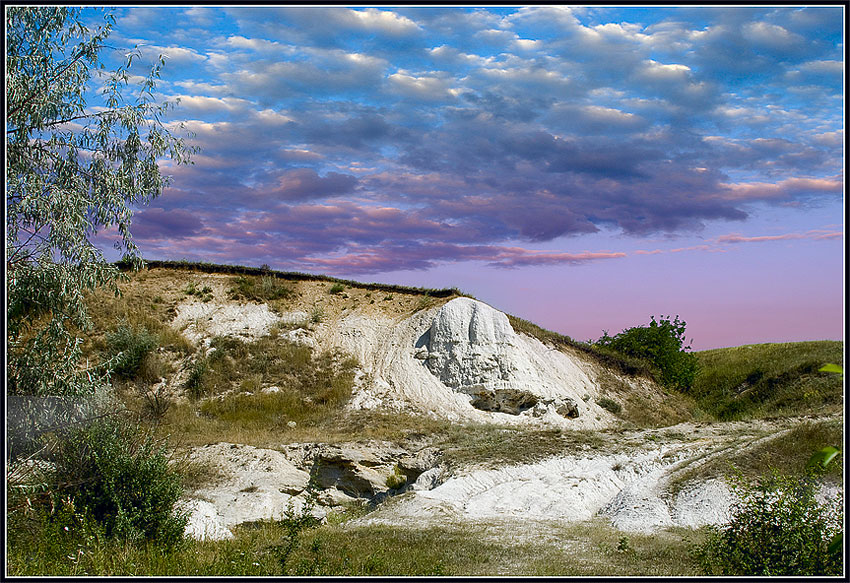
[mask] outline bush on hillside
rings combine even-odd
[[[657,322],[653,315],[648,326],[640,326],[626,329],[612,338],[606,331],[596,344],[600,346],[607,347],[627,356],[645,359],[657,369],[656,379],[666,387],[686,391],[692,387],[699,367],[695,355],[689,353],[690,347],[684,345],[686,323],[677,316],[672,320],[667,317],[660,317]]]
[[[144,326],[132,327],[125,321],[121,321],[114,332],[106,334],[106,341],[109,354],[116,359],[112,371],[116,376],[129,379],[135,377],[141,367],[146,356],[158,346],[157,336],[148,331]]]
[[[842,554],[831,547],[843,528],[842,495],[821,504],[815,498],[815,483],[810,476],[799,478],[784,477],[775,474],[750,485],[740,480],[733,486],[739,500],[733,505],[731,521],[721,527],[709,527],[709,534],[703,543],[693,549],[693,555],[705,575],[750,575],[765,576],[798,575],[841,575],[843,570]]]
[[[232,299],[245,299],[250,301],[261,302],[290,298],[294,292],[290,286],[276,277],[271,275],[263,275],[262,277],[250,276],[238,276],[232,280],[232,286],[229,293]]]
[[[55,481],[59,488],[54,496],[70,502],[76,514],[98,524],[107,536],[131,541],[153,539],[168,545],[181,540],[187,518],[174,510],[174,506],[181,493],[180,477],[169,468],[165,448],[155,442],[151,436],[140,432],[140,427],[121,419],[109,418],[95,421],[83,428],[72,431],[60,441],[55,456]],[[55,503],[54,507],[60,508],[69,504]]]

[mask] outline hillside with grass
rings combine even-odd
[[[527,394],[488,392],[486,404],[472,410],[475,394],[461,397],[453,415],[421,408],[394,384],[436,378],[428,369],[427,336],[445,305],[469,306],[476,300],[456,289],[426,289],[368,283],[266,269],[177,262],[151,262],[142,271],[127,270],[118,296],[101,290],[85,298],[93,328],[77,331],[88,366],[112,363],[110,409],[126,428],[100,434],[98,447],[144,453],[166,465],[182,486],[180,506],[192,534],[175,547],[148,539],[127,546],[99,521],[60,503],[51,515],[25,510],[46,495],[32,485],[52,480],[49,460],[18,467],[9,491],[13,509],[8,547],[10,573],[17,575],[530,575],[696,575],[705,571],[693,551],[704,541],[714,541],[711,527],[728,518],[734,496],[725,481],[733,473],[751,481],[780,469],[789,479],[809,479],[811,453],[843,442],[843,376],[817,370],[825,363],[843,364],[843,343],[827,341],[741,346],[693,353],[698,365],[692,386],[682,390],[664,385],[657,364],[601,344],[584,343],[509,314],[504,320],[534,357],[574,362],[576,379],[586,379],[571,408],[555,413],[566,401],[507,409],[530,398]],[[840,455],[817,477],[820,495],[829,499],[843,493],[843,466]],[[403,357],[420,372],[391,376],[393,361]],[[157,491],[172,492],[173,483],[157,482]],[[116,464],[107,471],[137,472]],[[475,317],[492,312],[484,305]]]
[[[748,419],[775,416],[820,415],[836,414],[843,411],[842,379],[840,375],[823,373],[818,370],[829,362],[843,367],[844,345],[839,341],[810,341],[804,342],[745,345],[697,352],[699,372],[691,392],[702,409],[718,420]]]

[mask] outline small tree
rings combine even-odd
[[[626,329],[612,338],[605,331],[596,344],[609,347],[623,354],[648,360],[658,371],[659,380],[663,385],[680,390],[687,390],[692,386],[697,373],[698,365],[695,355],[689,353],[690,346],[685,346],[685,334],[686,322],[679,319],[678,315],[672,320],[668,317],[660,316],[658,322],[652,315],[650,324]]]
[[[103,384],[105,371],[80,369],[80,342],[71,329],[86,329],[89,324],[83,299],[84,291],[107,285],[117,293],[118,268],[106,262],[101,250],[90,239],[101,229],[116,228],[119,237],[114,246],[136,265],[141,262],[130,234],[132,206],[145,204],[161,193],[168,180],[161,174],[157,161],[164,156],[180,164],[188,162],[191,149],[170,134],[161,118],[171,105],[154,103],[153,93],[163,61],[161,57],[130,102],[123,96],[130,80],[129,69],[138,52],[131,52],[118,70],[106,73],[98,58],[114,22],[108,13],[102,26],[93,31],[82,25],[79,9],[43,6],[6,8],[6,162],[7,376],[10,395],[83,395]],[[101,83],[101,102],[90,107],[90,81]]]

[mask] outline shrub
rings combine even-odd
[[[329,292],[331,294],[338,294],[344,291],[345,290],[345,286],[343,284],[339,283],[335,283],[330,287]]]
[[[112,371],[117,376],[128,379],[136,376],[146,356],[158,345],[157,336],[148,331],[144,326],[132,327],[125,321],[121,321],[115,331],[106,335],[107,348],[110,356],[115,357],[115,361]]]
[[[611,338],[605,331],[596,344],[600,346],[608,347],[628,356],[646,359],[658,369],[657,380],[665,386],[686,391],[693,385],[698,367],[696,356],[687,352],[691,347],[683,345],[686,323],[676,316],[673,320],[661,316],[657,322],[653,316],[649,325],[629,328]]]
[[[100,524],[107,536],[128,540],[153,539],[168,545],[181,541],[187,518],[174,510],[174,506],[181,493],[180,477],[169,468],[164,447],[154,442],[152,436],[140,432],[140,427],[125,420],[107,418],[71,432],[60,441],[55,456],[55,476],[57,483],[68,485],[60,491],[71,500],[76,510]]]
[[[596,401],[599,406],[605,409],[614,414],[619,414],[622,409],[621,405],[617,402],[607,397],[603,397]]]
[[[842,532],[843,518],[841,497],[822,504],[816,500],[814,481],[810,476],[802,478],[787,478],[775,473],[750,485],[739,478],[732,486],[739,499],[734,505],[730,522],[721,527],[710,527],[708,536],[703,543],[692,550],[692,554],[706,575],[755,575],[766,576],[789,575],[841,575],[843,570],[842,554],[829,551],[830,543]]]
[[[386,480],[386,485],[389,489],[394,490],[398,489],[402,487],[407,483],[407,479],[405,475],[401,472],[398,466],[396,465],[393,470],[393,473],[388,476]]]
[[[261,302],[280,299],[288,299],[293,293],[292,288],[276,277],[269,275],[265,275],[260,278],[252,276],[238,276],[232,280],[233,286],[230,291],[231,297],[235,299],[243,298],[248,300]]]
[[[206,376],[209,366],[206,359],[199,359],[191,365],[187,379],[184,386],[192,398],[199,398],[203,396],[207,393]]]

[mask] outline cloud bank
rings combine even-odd
[[[119,39],[138,42],[149,59],[163,52],[170,56],[159,89],[163,98],[181,98],[173,122],[184,122],[201,150],[193,166],[166,169],[174,178],[170,189],[149,208],[139,210],[133,223],[137,240],[148,256],[182,257],[348,274],[431,268],[447,262],[476,261],[504,270],[529,265],[572,265],[621,258],[623,253],[586,249],[585,237],[604,232],[631,237],[693,235],[715,220],[745,223],[764,207],[803,205],[843,195],[843,40],[841,7],[742,7],[632,9],[626,8],[537,6],[516,9],[291,7],[121,8],[117,25]],[[534,250],[557,240],[562,250]],[[758,240],[731,236],[718,244]]]

